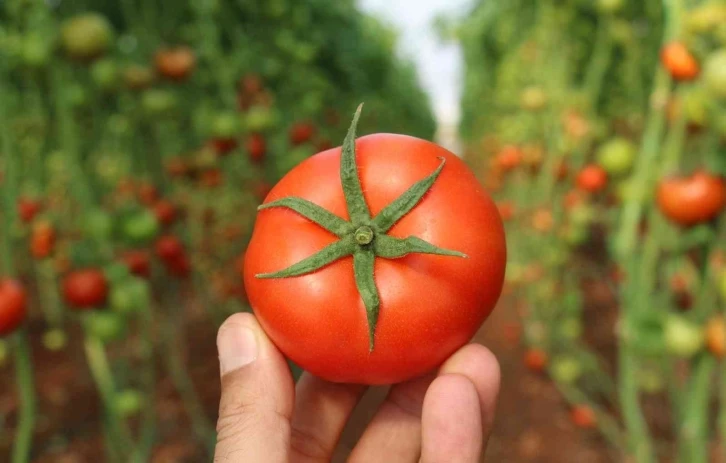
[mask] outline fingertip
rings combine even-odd
[[[433,463],[451,461],[474,462],[479,460],[483,446],[483,431],[479,395],[476,387],[468,377],[458,374],[446,374],[436,378],[429,388],[424,399],[422,419],[422,462]]]

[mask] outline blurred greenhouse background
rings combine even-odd
[[[506,285],[499,305],[475,339],[493,349],[502,366],[503,382],[495,428],[485,462],[726,462],[726,182],[726,0],[178,0],[2,0],[0,10],[0,461],[71,462],[124,461],[184,462],[210,461],[219,395],[215,332],[226,316],[249,309],[240,272],[256,212],[272,186],[294,166],[318,152],[340,146],[356,105],[366,102],[359,133],[394,132],[435,140],[465,159],[496,203],[507,230],[509,257]],[[341,462],[387,389],[373,387],[359,406],[340,443]]]

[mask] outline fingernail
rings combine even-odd
[[[221,329],[219,334],[217,343],[220,362],[220,370],[222,375],[250,364],[257,358],[257,352],[258,348],[255,333],[248,327],[241,325],[231,325]]]

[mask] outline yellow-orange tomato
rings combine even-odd
[[[661,52],[661,62],[675,80],[686,81],[695,79],[700,74],[700,67],[697,60],[683,43],[677,42],[672,42],[664,46]]]
[[[709,352],[719,359],[726,357],[726,322],[723,316],[718,316],[709,320],[706,326],[706,344]]]
[[[177,81],[184,81],[191,73],[194,69],[196,64],[196,56],[194,52],[191,48],[184,46],[179,47],[159,50],[154,57],[154,63],[158,74],[170,80]]]

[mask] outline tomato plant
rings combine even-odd
[[[657,191],[657,202],[662,213],[669,219],[678,225],[689,226],[709,221],[719,215],[726,205],[726,185],[722,178],[705,171],[698,171],[689,176],[664,178],[660,181]]]
[[[302,367],[326,379],[343,382],[381,384],[401,381],[429,371],[469,340],[493,308],[502,287],[506,254],[503,228],[495,205],[482,191],[471,172],[454,155],[429,142],[399,135],[375,135],[354,139],[360,108],[342,148],[320,153],[297,166],[274,187],[261,209],[245,258],[245,287],[252,307],[266,331],[282,351]],[[476,238],[466,230],[479,230]],[[313,288],[330,288],[321,292]]]
[[[4,278],[0,280],[0,336],[5,336],[15,331],[25,321],[27,310],[27,296],[26,291],[20,282],[12,279]]]
[[[104,275],[100,270],[93,268],[75,270],[64,277],[62,286],[64,299],[70,308],[78,310],[86,310],[96,308],[104,304],[108,294],[108,284]]]

